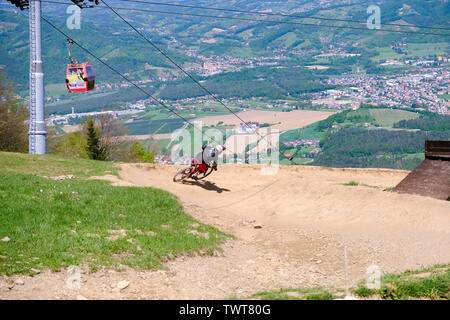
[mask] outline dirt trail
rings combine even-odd
[[[203,182],[173,183],[172,178],[178,167],[170,166],[122,164],[120,173],[121,179],[114,179],[114,184],[157,187],[174,193],[189,213],[199,220],[236,235],[238,239],[225,243],[223,254],[213,257],[182,257],[168,262],[163,271],[136,271],[130,269],[120,273],[103,269],[94,274],[83,274],[84,284],[80,291],[65,289],[66,274],[49,272],[25,280],[25,284],[8,291],[0,290],[0,298],[75,298],[77,294],[96,299],[112,298],[155,299],[219,299],[235,295],[241,297],[257,292],[288,287],[329,286],[342,287],[344,283],[344,244],[348,247],[351,284],[367,277],[366,268],[375,263],[385,272],[393,272],[450,261],[450,202],[431,198],[383,191],[386,187],[393,187],[407,175],[406,171],[378,169],[335,169],[302,166],[281,168],[276,175],[261,175],[261,167],[244,165],[223,165]],[[130,286],[120,292],[113,288],[119,280],[130,280]],[[350,181],[359,182],[360,186],[343,186]]]

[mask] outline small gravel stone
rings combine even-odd
[[[117,285],[117,288],[120,290],[122,290],[128,287],[130,283],[129,281],[123,280],[124,281],[120,281]]]

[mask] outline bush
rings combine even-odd
[[[85,158],[85,159],[89,158],[87,152],[87,141],[85,137],[79,132],[73,132],[75,133],[70,133],[60,138],[57,144],[56,149],[54,153],[58,154],[72,157]]]
[[[359,287],[355,290],[353,291],[356,295],[361,297],[365,297],[365,298],[373,296],[375,293],[376,295],[376,291],[372,289],[370,289],[364,286],[360,286],[362,287]]]
[[[146,150],[143,144],[139,142],[134,142],[130,149],[131,157],[131,158],[140,162],[150,163],[154,163],[154,152],[152,151],[146,151]]]

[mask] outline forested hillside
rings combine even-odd
[[[314,161],[314,165],[319,165],[335,167],[378,167],[400,169],[413,169],[424,159],[419,157],[415,157],[415,154],[424,154],[424,140],[448,140],[450,137],[449,131],[445,132],[419,132],[391,131],[383,129],[376,129],[344,128],[333,134],[326,137],[321,143],[322,151]]]
[[[240,20],[220,19],[216,17],[228,17],[278,21],[293,21],[299,23],[342,26],[362,26],[347,22],[253,15],[239,13],[149,5],[118,0],[110,0],[110,4],[115,6],[148,10],[142,12],[118,10],[156,44],[160,46],[181,65],[202,62],[186,53],[194,49],[200,56],[227,55],[239,57],[275,56],[279,50],[307,50],[300,55],[290,54],[284,63],[288,69],[279,70],[281,81],[291,81],[289,69],[298,64],[316,63],[314,50],[328,49],[329,43],[338,41],[343,50],[362,54],[362,56],[335,60],[322,76],[351,71],[353,65],[369,72],[381,72],[371,59],[379,54],[378,49],[389,45],[396,41],[406,41],[416,43],[435,43],[443,40],[436,36],[374,32],[367,30],[355,30],[299,25],[292,25]],[[134,80],[149,79],[159,86],[158,68],[167,68],[177,74],[173,66],[162,56],[106,8],[82,9],[81,30],[68,30],[66,24],[67,15],[65,5],[47,2],[42,4],[43,15],[81,44]],[[323,1],[319,4],[315,1],[218,1],[206,0],[202,1],[184,0],[180,4],[256,11],[347,19],[365,21],[368,16],[366,10],[371,1]],[[7,49],[0,52],[0,64],[4,66],[8,75],[18,86],[19,91],[25,95],[27,91],[28,81],[28,27],[26,11],[16,11],[14,6],[2,6],[0,13],[0,46]],[[446,24],[450,10],[448,2],[441,0],[409,0],[401,1],[388,0],[379,2],[383,23],[395,22],[437,26]],[[58,84],[63,81],[65,65],[68,61],[65,39],[43,21],[43,54],[46,84]],[[98,82],[120,81],[119,77],[75,47],[72,54],[81,60],[89,60],[94,64]],[[190,89],[175,83],[172,88],[163,92],[168,98]],[[219,85],[211,84],[214,89],[228,85],[235,88],[237,83],[231,81],[236,77],[216,79]],[[267,93],[267,83],[262,81],[253,85],[252,90],[263,93]],[[290,88],[297,83],[280,84],[281,90],[294,91]],[[306,91],[314,90],[314,86],[306,84]],[[246,94],[237,91],[232,93],[237,96]],[[394,26],[386,26],[387,29],[399,30]],[[199,17],[179,14],[204,15]],[[415,28],[406,28],[409,32]],[[167,12],[160,13],[151,10]]]

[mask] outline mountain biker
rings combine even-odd
[[[217,165],[219,154],[226,149],[223,145],[219,145],[215,147],[204,145],[202,147],[202,152],[198,153],[192,161],[192,165],[196,167],[196,173],[192,176],[194,179],[197,178],[199,172],[206,172],[207,168],[211,167],[215,170],[217,170]]]

